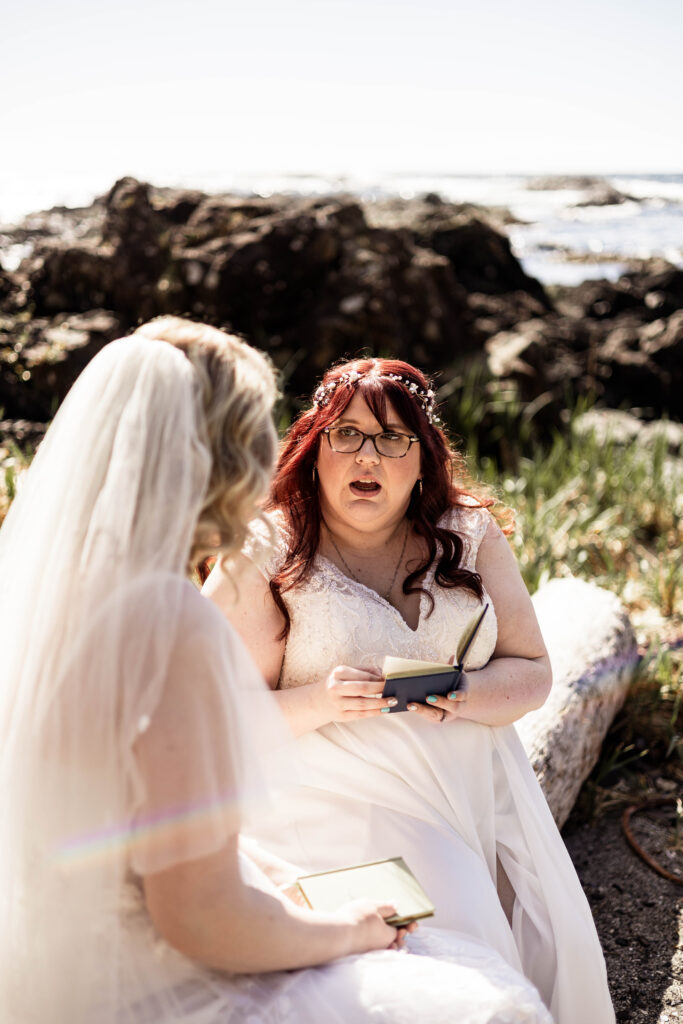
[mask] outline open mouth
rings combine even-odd
[[[350,487],[351,491],[355,494],[365,496],[373,495],[379,493],[381,489],[381,485],[377,481],[371,480],[356,480],[351,482]]]

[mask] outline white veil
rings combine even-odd
[[[261,764],[277,739],[278,723],[251,660],[220,615],[184,578],[197,518],[211,470],[198,374],[184,354],[169,344],[135,336],[110,344],[88,365],[58,412],[0,532],[0,1021],[15,1024],[108,1024],[129,1019],[129,1007],[146,1005],[150,1020],[176,1020],[173,1000],[142,956],[128,949],[130,927],[122,894],[129,885],[131,863],[141,873],[217,850],[239,823],[238,797],[258,792]],[[175,770],[154,780],[158,716],[176,745]]]

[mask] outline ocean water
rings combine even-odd
[[[546,283],[575,284],[590,278],[616,279],[626,268],[626,260],[661,257],[683,267],[683,174],[611,175],[604,179],[629,199],[616,206],[577,206],[586,199],[586,192],[575,188],[529,189],[533,176],[492,176],[428,174],[351,175],[275,174],[231,174],[223,172],[204,172],[191,176],[155,175],[154,184],[193,187],[209,192],[256,193],[266,197],[276,193],[311,195],[346,192],[368,199],[393,197],[413,198],[431,192],[453,202],[468,202],[508,208],[518,222],[506,227],[513,249],[529,273]],[[106,190],[113,182],[104,179],[61,182],[33,189],[30,182],[6,203],[0,194],[0,221],[15,222],[28,213],[54,205],[87,205],[95,195]],[[24,253],[20,247],[0,251],[0,265],[12,270]]]

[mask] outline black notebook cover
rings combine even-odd
[[[417,675],[401,677],[386,678],[382,697],[396,697],[398,702],[395,706],[390,708],[390,713],[407,711],[407,703],[413,702],[426,703],[426,697],[430,695],[444,696],[457,689],[462,670],[456,667],[450,672],[440,672],[427,675]]]
[[[412,674],[404,676],[387,675],[382,694],[383,698],[392,697],[397,698],[397,704],[390,708],[390,712],[407,712],[407,704],[413,702],[427,704],[426,698],[430,695],[443,696],[458,689],[466,656],[478,632],[489,606],[488,602],[466,628],[459,644],[458,663],[452,669],[424,674]]]

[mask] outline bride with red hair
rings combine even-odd
[[[607,1024],[614,1019],[602,953],[585,896],[512,723],[545,701],[552,681],[549,661],[533,608],[510,548],[487,500],[468,487],[464,460],[450,445],[440,423],[431,382],[414,366],[392,359],[360,359],[331,368],[284,440],[267,508],[272,536],[257,522],[240,556],[212,571],[204,588],[245,640],[297,739],[303,773],[275,817],[252,827],[255,838],[308,873],[400,855],[408,862],[437,907],[430,934],[463,936],[489,952],[491,972],[501,958],[537,989],[556,1024]],[[382,661],[386,655],[441,662],[451,659],[465,626],[485,603],[490,606],[467,657],[462,686],[445,696],[433,694],[396,715],[394,698],[383,697]]]

